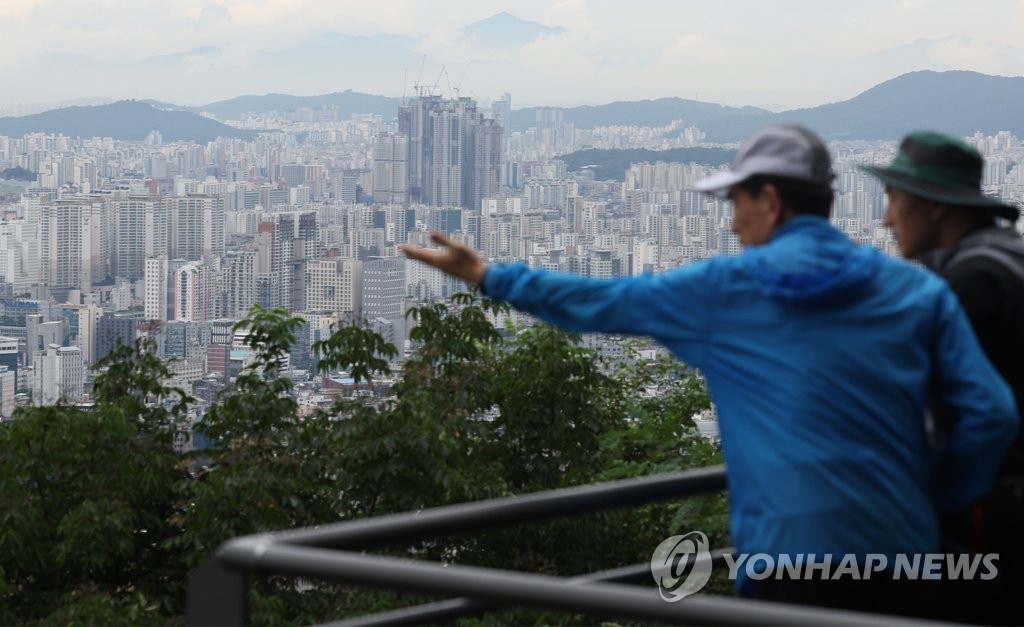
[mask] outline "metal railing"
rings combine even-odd
[[[933,623],[904,618],[705,595],[692,596],[679,603],[666,603],[655,590],[622,583],[651,577],[650,563],[566,578],[471,566],[451,565],[365,554],[366,550],[386,544],[422,540],[526,522],[640,505],[726,490],[725,467],[717,467],[612,482],[436,508],[291,531],[234,538],[220,547],[214,556],[193,573],[188,586],[187,624],[194,627],[244,625],[248,622],[247,593],[251,575],[290,575],[379,588],[458,597],[447,600],[332,623],[332,627],[413,624],[439,621],[513,607],[532,607],[605,617],[672,624],[831,625],[924,625]],[[708,558],[719,563],[728,549],[714,553]]]

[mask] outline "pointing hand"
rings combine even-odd
[[[404,244],[400,247],[407,257],[427,264],[448,274],[464,280],[470,283],[479,284],[482,280],[488,264],[481,260],[471,248],[454,242],[439,232],[432,232],[431,237],[432,241],[444,247],[448,250],[435,250]]]

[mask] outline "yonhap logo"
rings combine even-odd
[[[658,585],[660,594],[665,601],[675,602],[699,591],[708,583],[712,570],[708,539],[706,535],[699,531],[692,531],[683,535],[672,536],[661,542],[652,555],[651,564],[652,574]]]

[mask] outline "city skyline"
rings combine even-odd
[[[870,1],[844,6],[793,0],[735,4],[648,1],[635,5],[583,0],[531,1],[517,3],[448,1],[429,4],[394,0],[365,5],[350,2],[197,0],[170,4],[113,2],[68,5],[50,0],[0,3],[0,16],[11,26],[0,74],[16,87],[0,95],[0,105],[92,99],[152,98],[184,105],[200,105],[245,94],[284,93],[307,95],[347,90],[391,96],[412,95],[416,82],[446,95],[455,89],[484,103],[508,91],[516,95],[516,105],[567,106],[674,96],[731,105],[753,105],[776,110],[844,100],[871,86],[909,71],[963,69],[998,75],[1020,75],[1024,52],[1015,42],[1024,22],[1024,1],[1000,0],[976,6],[939,0]]]

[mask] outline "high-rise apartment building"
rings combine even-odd
[[[19,360],[19,341],[17,338],[0,336],[0,367],[6,367],[13,375],[17,382],[17,375],[20,363]]]
[[[492,104],[492,118],[499,124],[504,127],[510,127],[511,117],[511,93],[504,93],[500,99],[496,100]]]
[[[503,144],[503,126],[495,119],[480,119],[477,126],[473,146],[474,154],[472,160],[472,177],[467,188],[468,197],[463,206],[479,212],[483,200],[498,194],[501,187],[502,162],[504,153]]]
[[[144,264],[144,316],[146,320],[166,321],[168,317],[168,261],[165,255],[146,258]]]
[[[108,213],[104,208],[104,203],[101,199],[82,198],[48,202],[40,206],[40,284],[51,289],[78,289],[89,292],[94,284],[105,280],[109,277],[110,247],[110,232],[108,226]]]
[[[409,147],[408,138],[405,134],[383,133],[375,138],[373,157],[373,197],[374,203],[396,204],[405,204],[408,200],[407,188],[408,184],[408,157]]]
[[[353,204],[359,201],[359,195],[358,191],[359,183],[358,171],[352,170],[346,170],[339,173],[334,177],[333,184],[333,197],[342,203]]]
[[[133,280],[143,279],[145,275],[146,260],[151,257],[168,254],[168,206],[164,199],[158,196],[137,197],[115,198],[109,201],[115,222],[115,244],[112,255],[115,277]]]
[[[197,322],[205,321],[210,318],[208,297],[211,295],[209,269],[205,264],[191,261],[173,272],[174,297],[174,320],[178,321]]]
[[[15,408],[16,378],[14,371],[5,366],[0,366],[0,419],[7,420],[12,417]]]
[[[219,276],[217,306],[216,316],[226,318],[241,318],[245,316],[252,305],[257,302],[256,294],[257,280],[257,250],[230,251],[221,259],[221,270]]]
[[[73,344],[82,350],[84,362],[88,365],[95,364],[97,360],[96,355],[97,336],[100,319],[103,315],[103,310],[95,305],[75,305],[67,304],[62,306],[66,314],[73,313],[76,323],[70,334],[73,340]]]
[[[168,236],[169,240],[169,257],[197,261],[206,256],[222,256],[225,251],[225,214],[223,198],[219,196],[207,195],[187,195],[189,196],[167,198],[170,207]]]
[[[28,292],[32,285],[39,283],[39,264],[38,215],[34,222],[24,219],[11,221],[0,224],[0,280],[11,284],[15,293]]]
[[[408,140],[408,193],[410,202],[420,202],[436,206],[456,206],[479,210],[481,200],[497,191],[502,157],[502,126],[494,120],[484,118],[473,99],[465,97],[449,100],[436,96],[419,96],[399,109],[399,130]]]
[[[271,214],[265,217],[266,221],[259,226],[259,233],[263,238],[257,237],[257,242],[263,242],[264,254],[269,262],[268,274],[269,286],[268,303],[270,307],[285,307],[292,311],[299,311],[305,307],[305,286],[304,265],[307,258],[316,256],[318,252],[316,213],[311,211],[305,212],[283,212]],[[254,302],[261,302],[258,293]],[[257,272],[260,265],[257,260]]]
[[[475,127],[473,127],[475,107],[470,108],[469,102],[460,102],[453,107],[449,100],[448,105],[432,113],[431,158],[427,178],[427,200],[431,205],[446,206],[472,206],[465,194],[465,185],[471,176],[472,158],[475,153],[473,143]]]
[[[424,96],[420,95],[399,109],[399,131],[407,137],[408,147],[408,156],[407,163],[408,179],[407,190],[410,202],[422,203],[428,202],[430,185],[429,178],[434,147],[432,129],[434,112],[442,109],[444,101],[440,96]]]

